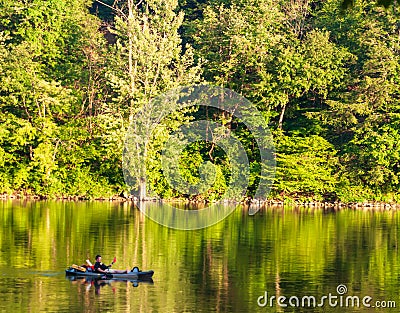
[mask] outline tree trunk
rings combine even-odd
[[[278,128],[282,130],[282,127],[284,115],[286,107],[286,104],[282,106],[282,108],[279,120],[278,127]]]
[[[128,11],[129,9],[128,16],[127,24],[128,28],[127,30],[128,40],[128,72],[130,83],[129,92],[130,100],[131,98],[130,104],[130,108],[129,121],[131,122],[133,118],[133,99],[135,91],[135,76],[133,64],[133,35],[132,24],[134,17],[133,13],[134,7],[134,1],[132,0],[128,0]]]
[[[146,168],[145,164],[147,156],[147,149],[145,145],[143,152],[143,155],[138,157],[141,159],[143,163],[139,165],[140,167],[138,181],[138,197],[139,201],[145,201],[147,197],[146,178]]]
[[[146,191],[147,193],[146,186],[146,182],[145,178],[141,178],[139,184],[139,193],[138,195],[139,201],[145,201],[146,199]]]

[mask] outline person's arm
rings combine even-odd
[[[102,273],[106,273],[106,270],[104,270],[99,267],[99,269],[98,267],[96,271]]]
[[[109,268],[110,267],[102,263],[100,267],[100,268],[102,271],[102,273],[106,273],[108,270]]]
[[[94,268],[96,273],[97,272],[102,273],[106,273],[106,270],[109,268],[103,264],[101,264],[97,262],[96,261]]]

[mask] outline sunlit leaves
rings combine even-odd
[[[288,194],[295,198],[297,197],[303,200],[316,198],[321,200],[324,193],[333,192],[338,181],[338,177],[334,174],[337,169],[338,161],[334,147],[322,137],[313,135],[315,136],[305,137],[296,136],[290,137],[282,137],[277,140],[277,150],[279,151],[277,155],[277,175],[274,189]]]
[[[99,24],[94,17],[88,14],[86,0],[63,1],[48,1],[36,0],[31,2],[21,1],[3,1],[0,7],[1,27],[4,31],[0,36],[0,107],[2,112],[0,117],[1,141],[4,164],[1,169],[3,178],[0,186],[3,190],[11,185],[13,190],[42,195],[60,196],[67,194],[86,196],[101,195],[105,189],[97,193],[99,186],[108,184],[107,180],[101,177],[104,173],[97,164],[101,164],[101,154],[110,154],[104,149],[96,153],[93,122],[85,117],[87,111],[89,115],[101,111],[94,106],[100,98],[104,89],[94,90],[93,86],[99,86],[93,81],[101,79],[97,65],[101,52],[101,39],[97,33]],[[86,187],[76,193],[69,188],[84,181],[88,183]],[[96,187],[90,188],[89,183],[96,185],[96,181],[103,181]],[[84,171],[76,169],[81,164],[87,166]],[[79,171],[80,175],[74,175],[74,171]],[[117,158],[113,158],[112,163],[116,163]],[[99,50],[94,52],[94,46]],[[86,174],[86,178],[81,177]]]

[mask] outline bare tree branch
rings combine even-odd
[[[111,6],[107,4],[102,1],[98,0],[94,0],[100,4],[105,6],[109,8],[118,13],[126,19],[128,17],[123,13],[124,12],[120,9],[115,8],[117,7]]]
[[[136,8],[138,8],[143,1],[144,0],[140,0],[136,5]]]

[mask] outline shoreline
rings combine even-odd
[[[287,200],[280,200],[276,199],[262,200],[251,199],[239,201],[223,201],[224,204],[240,204],[246,207],[255,207],[260,209],[264,207],[283,207],[287,206],[292,207],[301,207],[319,209],[329,209],[338,210],[342,209],[379,210],[400,210],[400,203],[392,203],[377,201],[353,202],[346,202],[336,201],[332,202],[326,201],[307,201],[303,202],[299,201],[295,201],[288,197]],[[140,202],[136,198],[130,197],[122,197],[116,196],[108,198],[96,198],[90,199],[83,197],[74,196],[53,198],[43,197],[36,195],[16,195],[0,194],[0,200],[15,200],[38,201],[45,201],[49,200],[58,201],[69,201],[73,202],[78,201],[97,201],[102,202],[106,201],[113,202],[127,202],[136,203]],[[211,201],[205,200],[199,201],[184,199],[177,199],[165,200],[157,198],[149,198],[141,201],[148,202],[156,202],[173,203],[199,205],[203,205],[213,203],[218,203],[218,201]]]

